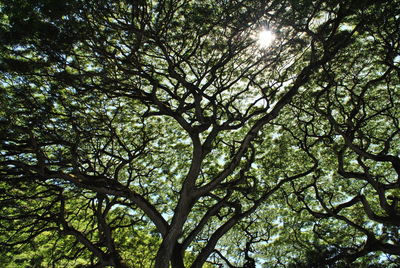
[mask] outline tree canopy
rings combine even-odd
[[[0,261],[4,267],[158,267],[372,267],[399,267],[400,258],[400,2],[396,0],[269,0],[110,0],[83,1],[79,0],[5,0],[0,2],[0,207]],[[259,32],[266,29],[276,36],[270,46],[261,46],[257,40]]]

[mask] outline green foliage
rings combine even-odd
[[[16,0],[0,2],[0,207],[0,264],[7,267],[251,267],[396,267],[400,260],[400,187],[400,87],[400,34],[399,1],[213,1],[178,0],[160,1],[92,1]],[[276,38],[267,49],[257,43],[258,32],[267,28],[275,33]]]

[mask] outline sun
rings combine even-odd
[[[272,31],[263,29],[265,30],[261,30],[258,34],[258,45],[262,48],[266,48],[270,46],[274,40],[275,39],[275,35]]]

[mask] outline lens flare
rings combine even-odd
[[[270,46],[274,40],[275,38],[275,36],[273,32],[268,30],[263,30],[259,32],[258,37],[258,45],[263,48],[266,48]]]

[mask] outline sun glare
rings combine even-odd
[[[273,32],[268,30],[263,30],[259,32],[258,37],[258,45],[263,48],[266,48],[270,46],[274,40],[275,38],[275,36]]]

